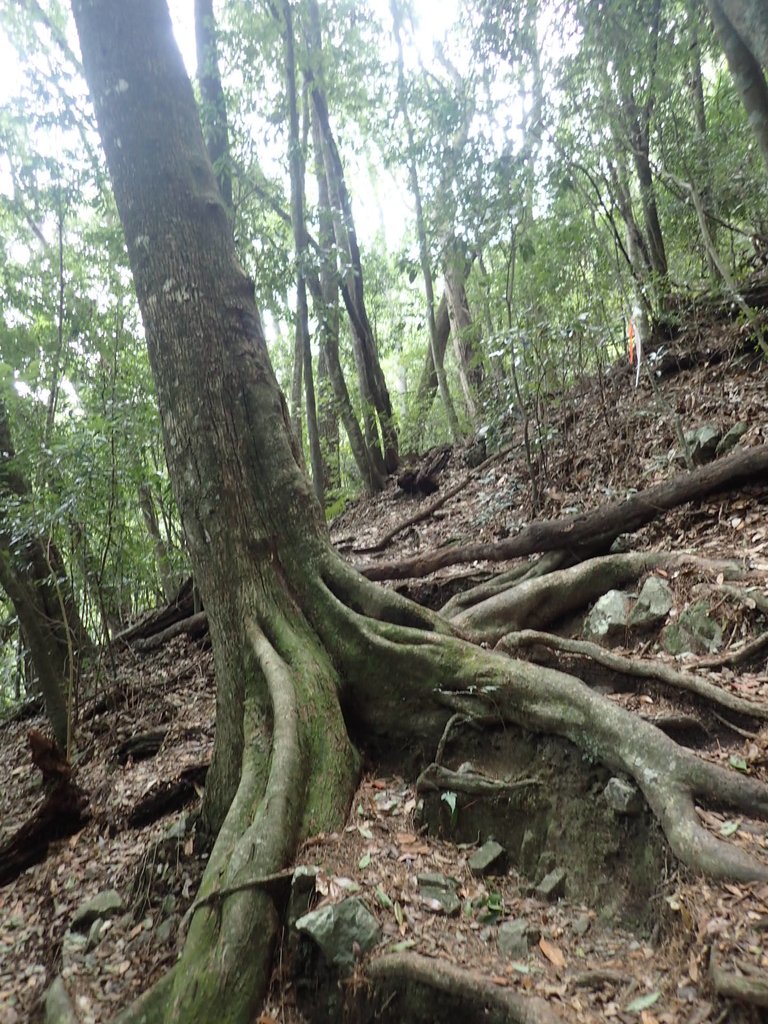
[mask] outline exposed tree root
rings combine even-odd
[[[768,865],[705,830],[695,812],[694,799],[708,800],[757,817],[768,818],[768,785],[705,761],[681,747],[655,727],[598,694],[572,676],[483,650],[458,638],[374,620],[347,607],[327,588],[324,639],[344,679],[355,681],[343,694],[343,704],[363,735],[384,733],[391,743],[433,742],[436,748],[451,713],[475,719],[514,723],[530,731],[557,735],[570,740],[589,757],[634,778],[659,821],[675,855],[685,864],[711,875],[741,880],[768,879]],[[435,713],[440,706],[446,709],[442,717]]]
[[[646,661],[635,658],[626,658],[591,642],[567,639],[535,630],[525,630],[502,637],[496,648],[513,655],[521,648],[540,643],[552,649],[587,657],[618,673],[643,679],[651,679],[662,683],[672,688],[690,693],[711,703],[742,715],[768,722],[768,707],[740,697],[688,672],[681,672],[660,661]]]
[[[548,552],[531,563],[521,563],[513,568],[456,595],[447,602],[440,610],[440,615],[452,620],[460,613],[466,611],[482,602],[499,594],[513,586],[535,578],[540,578],[554,571],[565,567],[565,563],[571,564],[567,553],[563,551]]]
[[[302,698],[308,685],[318,690],[317,678],[325,675],[327,685],[330,666],[315,659],[303,647],[305,665],[289,665],[253,618],[246,621],[245,632],[254,660],[256,672],[264,680],[272,708],[266,722],[253,684],[246,688],[241,781],[214,845],[195,905],[182,955],[169,984],[167,977],[119,1018],[121,1024],[159,1020],[239,1022],[252,1019],[266,992],[280,919],[274,887],[264,881],[281,877],[284,868],[291,863],[300,842],[315,829],[324,827],[317,808],[323,805],[322,789],[330,787],[329,807],[336,807],[339,799],[336,787],[341,786],[341,800],[347,803],[356,782],[355,762],[342,759],[342,764],[355,772],[345,782],[317,754]],[[268,776],[264,781],[263,746],[265,732],[272,736]],[[286,648],[291,646],[291,629],[272,626]],[[325,757],[338,756],[333,735],[324,736],[330,745]],[[337,824],[333,809],[325,827]],[[243,951],[247,950],[248,968],[244,970]]]
[[[497,543],[474,543],[446,548],[400,561],[376,563],[361,570],[370,580],[401,579],[425,575],[449,565],[477,561],[504,561],[540,552],[565,549],[579,557],[600,547],[605,550],[619,534],[635,531],[667,510],[727,487],[768,479],[768,444],[742,450],[692,472],[680,474],[665,482],[637,493],[625,501],[604,506],[588,513],[581,513],[555,520],[533,522],[515,536]]]
[[[717,668],[744,664],[763,652],[768,646],[768,630],[754,640],[740,647],[727,651],[720,655],[698,659],[693,667],[704,668]]]
[[[663,552],[641,552],[596,557],[566,569],[557,570],[541,577],[523,581],[483,601],[452,617],[451,622],[464,633],[479,641],[495,644],[504,635],[527,628],[542,629],[568,614],[578,611],[610,589],[623,587],[635,581],[644,573],[655,568],[692,565],[731,575],[741,575],[743,571],[736,563],[724,561],[704,561],[692,555]]]
[[[710,957],[710,976],[716,992],[721,996],[760,1007],[768,1008],[768,972],[751,970],[748,974],[745,966],[745,973],[739,974],[729,971],[720,964],[714,945]]]
[[[450,1019],[471,1023],[488,1021],[509,1024],[561,1024],[565,1020],[547,1001],[535,996],[526,996],[496,984],[476,972],[460,968],[444,961],[412,953],[400,953],[377,957],[370,962],[366,973],[373,983],[399,995],[397,1010],[405,1017],[412,1017],[404,1008],[413,998],[426,1005],[437,996],[448,997],[453,1012]],[[425,990],[418,994],[413,990]],[[417,1012],[413,1017],[420,1020]]]

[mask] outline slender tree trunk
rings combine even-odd
[[[12,602],[29,648],[30,657],[43,695],[47,715],[57,742],[62,750],[67,750],[69,742],[68,692],[72,693],[79,670],[81,657],[91,648],[90,640],[80,618],[61,555],[52,540],[37,535],[34,528],[30,486],[17,465],[6,404],[0,400],[0,502],[3,507],[0,516],[0,584]]]
[[[442,365],[450,336],[450,321],[447,297],[444,293],[439,302],[435,315],[436,336],[434,350],[432,345],[428,345],[424,362],[418,384],[414,403],[417,411],[416,416],[422,430],[433,401],[438,389],[438,377],[435,365],[435,356]]]
[[[706,109],[701,62],[701,50],[698,32],[694,22],[691,29],[690,56],[690,79],[689,86],[694,115],[699,160],[702,169],[700,175],[701,186],[700,193],[702,207],[708,222],[712,244],[716,249],[716,224],[712,216],[711,162],[708,149]],[[722,280],[717,263],[712,257],[709,248],[705,247],[705,257],[709,276],[716,285]],[[689,11],[692,23],[698,12]]]
[[[452,326],[452,334],[460,381],[470,419],[476,430],[477,426],[477,401],[482,391],[483,379],[483,366],[480,348],[480,336],[479,325],[472,318],[465,286],[472,261],[465,256],[453,241],[445,247],[445,286]]]
[[[324,501],[322,457],[320,448],[309,330],[309,322],[305,268],[307,261],[308,241],[305,217],[305,168],[302,143],[299,133],[299,119],[296,83],[295,44],[292,9],[289,0],[284,0],[281,13],[285,50],[285,71],[289,113],[289,161],[291,188],[291,214],[297,269],[296,347],[295,354],[294,381],[295,387],[297,372],[296,367],[303,367],[307,429],[314,492],[322,506]],[[299,372],[299,390],[301,376]]]
[[[407,102],[399,17],[396,6],[392,4],[394,32],[398,55],[398,100],[405,127],[408,150],[407,163],[411,191],[415,205],[417,234],[421,269],[424,285],[429,344],[438,389],[454,442],[459,442],[463,436],[448,384],[443,358],[438,355],[437,332],[431,262],[415,154],[414,135]]]
[[[313,117],[311,122],[315,159],[315,171],[318,191],[320,266],[319,293],[314,296],[315,314],[318,321],[320,345],[324,354],[336,408],[348,438],[353,456],[364,486],[369,493],[377,493],[385,487],[386,477],[380,453],[374,448],[369,448],[357,419],[347,387],[339,354],[339,329],[338,284],[334,246],[333,218],[322,156],[322,135],[317,120]]]
[[[147,483],[142,483],[138,489],[138,497],[143,519],[148,533],[152,541],[158,573],[161,582],[163,595],[167,603],[174,598],[177,589],[166,544],[160,530],[151,489]]]
[[[730,71],[746,112],[751,127],[767,170],[768,166],[768,84],[755,53],[759,50],[759,39],[745,40],[725,13],[726,4],[717,0],[707,0],[715,30],[726,57]]]
[[[383,461],[386,472],[394,472],[398,464],[398,440],[390,398],[380,362],[365,303],[362,266],[350,200],[341,160],[331,127],[322,76],[322,46],[319,10],[316,0],[308,0],[309,22],[306,39],[310,65],[306,72],[314,116],[320,129],[325,174],[334,218],[334,230],[343,265],[341,280],[342,295],[350,319],[363,406],[363,417],[368,448],[373,452],[380,448],[376,441],[376,420],[380,429],[383,448]]]
[[[201,116],[208,154],[214,169],[219,190],[228,210],[233,211],[232,172],[229,139],[229,130],[226,100],[220,74],[216,25],[212,0],[194,0],[194,7],[198,79],[201,95]]]

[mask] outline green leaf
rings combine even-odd
[[[385,909],[390,910],[394,907],[392,901],[380,885],[377,885],[374,893],[378,903]]]
[[[750,770],[746,760],[742,757],[735,755],[731,755],[729,762],[732,767],[744,773],[748,774]]]
[[[632,1001],[626,1008],[626,1012],[640,1012],[652,1006],[659,1000],[661,994],[659,991],[655,991],[639,997]]]
[[[453,816],[456,813],[457,799],[457,794],[452,791],[446,791],[441,794],[441,800],[447,804]]]
[[[402,952],[408,950],[417,944],[412,938],[407,940],[403,940],[393,944],[389,949],[392,952]]]
[[[726,821],[720,828],[720,834],[725,837],[729,837],[735,834],[739,829],[741,823],[739,819],[735,821]]]
[[[364,870],[371,865],[371,853],[365,853],[360,859],[358,863],[358,867],[360,870]]]

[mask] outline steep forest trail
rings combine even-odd
[[[612,775],[560,743],[542,742],[511,729],[473,735],[458,713],[439,751],[413,751],[413,779],[387,775],[387,753],[378,751],[377,771],[366,772],[344,831],[306,843],[298,862],[317,869],[313,885],[319,905],[359,894],[378,920],[388,961],[378,958],[371,968],[380,1002],[370,1001],[363,954],[351,982],[340,988],[288,938],[274,980],[272,999],[259,1022],[328,1019],[329,1004],[361,1021],[399,1005],[388,985],[408,985],[413,1020],[429,1019],[470,1020],[479,992],[489,1019],[673,1022],[756,1021],[768,1001],[768,882],[705,881],[678,865],[647,809],[622,813],[607,806],[605,792]],[[46,858],[0,888],[0,1024],[42,1019],[41,998],[52,979],[62,973],[81,1024],[106,1021],[172,964],[205,861],[192,821],[213,742],[214,674],[205,642],[180,636],[144,653],[122,645],[102,654],[93,698],[81,703],[76,779],[90,799],[90,821],[77,835],[53,842]],[[656,350],[654,387],[626,364],[578,384],[566,395],[543,395],[537,409],[548,440],[538,482],[541,506],[533,508],[520,422],[511,421],[498,452],[473,469],[464,450],[452,449],[434,495],[414,499],[392,485],[384,495],[354,503],[332,524],[332,539],[357,568],[396,562],[436,548],[515,537],[531,520],[553,520],[617,501],[683,471],[678,434],[712,423],[722,432],[743,423],[742,449],[768,444],[766,366],[745,343],[738,325],[702,322]],[[630,557],[665,552],[693,554],[699,561],[662,564],[649,573],[668,585],[672,600],[665,629],[704,601],[719,632],[709,650],[677,658],[660,650],[661,627],[612,639],[602,664],[588,648],[567,645],[580,636],[585,607],[564,612],[552,626],[563,646],[540,634],[518,633],[513,642],[537,660],[581,675],[610,698],[739,778],[768,781],[768,726],[738,713],[740,699],[768,710],[768,648],[748,647],[768,630],[768,480],[763,478],[665,512],[626,539]],[[0,845],[42,802],[38,773],[31,766],[26,732],[45,727],[40,718],[1,724]],[[462,610],[456,595],[517,563],[449,565],[427,576],[384,583],[435,609],[447,605],[471,628],[471,605]],[[697,816],[711,834],[768,863],[768,827],[745,816],[697,806]],[[498,873],[481,873],[471,861],[479,842],[491,837],[515,853]],[[727,697],[721,707],[675,687],[693,674]],[[494,765],[518,769],[523,788],[488,794]],[[71,918],[89,898],[111,889],[118,894],[111,909]],[[666,666],[666,679],[631,676],[640,660]],[[545,812],[532,791],[552,792],[564,783],[562,800]],[[368,552],[387,534],[430,508],[435,511],[400,531],[381,551]],[[417,1016],[420,991],[433,1001],[432,1018]],[[444,883],[457,899],[454,905],[434,892]],[[157,818],[171,793],[181,806]],[[502,835],[502,816],[523,830]],[[731,581],[726,562],[734,563],[745,578]],[[625,590],[636,593],[651,562]],[[560,832],[552,825],[557,814],[569,821]]]

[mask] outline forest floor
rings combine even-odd
[[[671,863],[658,885],[656,927],[634,932],[590,907],[562,899],[550,903],[513,869],[499,876],[475,876],[467,863],[474,848],[430,836],[419,826],[414,781],[368,772],[364,775],[345,830],[307,842],[297,862],[317,866],[317,902],[338,900],[353,891],[363,896],[383,928],[383,948],[406,949],[460,965],[505,989],[540,995],[570,1021],[638,1021],[649,1024],[757,1021],[760,1011],[715,996],[710,975],[712,952],[736,977],[768,978],[768,885],[703,881]],[[0,889],[0,1024],[42,1020],[41,999],[52,979],[61,972],[81,1024],[106,1021],[176,959],[184,912],[191,905],[206,859],[193,830],[203,771],[211,753],[215,715],[214,676],[210,650],[181,636],[146,654],[123,646],[103,653],[77,728],[76,779],[90,800],[91,821],[77,834],[53,843],[46,858]],[[541,507],[533,509],[520,423],[511,424],[505,446],[474,470],[466,467],[464,449],[454,449],[438,483],[443,493],[467,478],[459,493],[375,555],[360,553],[402,521],[435,502],[406,496],[393,483],[383,496],[355,502],[332,525],[333,542],[358,567],[465,541],[496,540],[517,534],[528,522],[595,508],[680,472],[674,417],[686,431],[710,421],[725,429],[745,422],[744,446],[768,443],[766,368],[742,343],[738,325],[690,325],[668,350],[655,387],[624,364],[539,406],[550,438],[541,475]],[[739,489],[667,512],[631,537],[633,550],[664,549],[737,560],[751,569],[750,583],[768,597],[768,484],[760,479]],[[43,799],[37,771],[31,767],[26,731],[46,728],[39,718],[0,724],[0,844],[30,816]],[[738,730],[704,715],[694,739],[703,756],[768,781],[768,730]],[[452,566],[424,579],[388,584],[437,608],[460,587],[508,565]],[[726,652],[768,628],[760,609],[723,594],[716,605]],[[768,704],[768,652],[737,673],[726,667],[706,673],[709,681]],[[287,956],[279,959],[271,1001],[258,1021],[299,1022],[299,988]],[[427,871],[454,878],[463,908],[458,916],[444,915],[432,901],[420,898],[415,879]],[[711,829],[768,854],[768,827],[701,809]],[[611,697],[639,710],[698,715],[691,702],[651,687]],[[99,929],[84,920],[81,934],[69,930],[74,912],[90,897],[113,888],[122,900]],[[500,921],[525,918],[533,939],[528,956],[511,958],[500,951],[496,936]],[[186,782],[185,806],[142,826],[136,808],[157,809],[153,801],[181,780]],[[675,594],[674,617],[699,596],[706,585],[683,569],[666,574]],[[654,640],[630,644],[613,650],[665,658]]]

